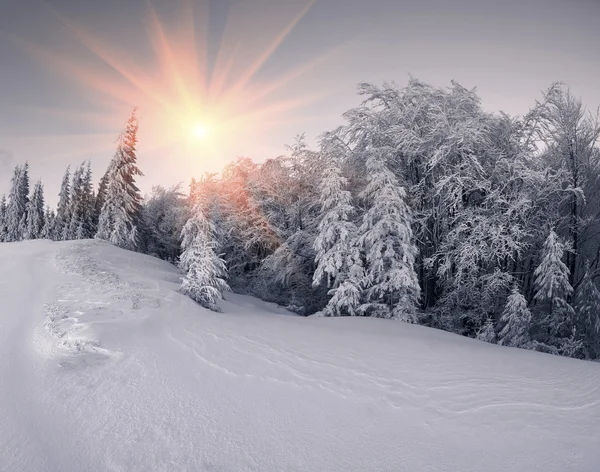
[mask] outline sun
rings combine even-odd
[[[195,140],[204,140],[209,134],[209,127],[205,124],[200,122],[196,122],[191,125],[189,131],[191,138]]]

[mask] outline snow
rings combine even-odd
[[[250,297],[228,294],[219,314],[204,309],[176,291],[181,279],[175,267],[154,258],[125,251],[98,241],[61,242],[31,241],[0,244],[0,471],[196,471],[219,472],[248,471],[458,471],[597,472],[600,459],[600,364],[489,344],[424,327],[380,319],[300,317]]]

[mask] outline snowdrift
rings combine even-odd
[[[427,328],[386,320],[303,318],[250,297],[228,294],[221,314],[208,312],[177,292],[180,277],[175,267],[154,258],[124,251],[96,241],[68,242],[32,241],[0,245],[0,471],[205,471],[210,472],[269,471],[408,471],[598,472],[600,465],[600,364],[492,345]]]

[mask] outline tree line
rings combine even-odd
[[[324,316],[371,316],[417,323],[492,342],[592,360],[600,356],[600,293],[596,282],[600,273],[600,130],[597,114],[591,114],[564,84],[553,84],[523,117],[483,111],[478,94],[455,83],[441,89],[412,78],[406,86],[360,84],[359,92],[364,102],[343,114],[344,124],[321,135],[314,150],[299,136],[285,155],[259,163],[240,157],[217,174],[207,174],[192,182],[186,195],[179,185],[169,188],[158,186],[143,199],[134,181],[141,174],[136,161],[137,121],[133,113],[119,139],[116,153],[94,192],[89,162],[65,173],[56,211],[44,206],[43,187],[38,181],[30,195],[27,164],[15,168],[10,195],[0,203],[0,238],[4,241],[41,238],[58,240],[96,238],[177,263],[184,273],[182,291],[211,310],[229,288],[281,304],[301,314],[319,313]]]

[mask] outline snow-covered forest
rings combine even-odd
[[[584,359],[600,359],[600,160],[598,115],[588,111],[565,84],[555,84],[540,96],[526,115],[515,117],[483,110],[477,93],[455,83],[441,89],[412,78],[406,86],[360,84],[361,104],[345,113],[340,127],[323,133],[312,150],[301,135],[288,149],[288,154],[258,163],[244,156],[227,165],[219,175],[209,174],[191,180],[188,191],[180,185],[157,187],[143,197],[135,182],[143,176],[143,156],[136,156],[138,121],[133,112],[118,140],[117,151],[96,185],[88,162],[65,170],[56,210],[45,205],[42,181],[30,185],[28,163],[14,168],[11,191],[0,203],[0,241],[8,242],[32,239],[68,240],[94,238],[178,264],[184,274],[181,290],[206,308],[216,309],[216,302],[228,291],[252,295],[304,315],[380,317],[425,325],[494,343]]]

